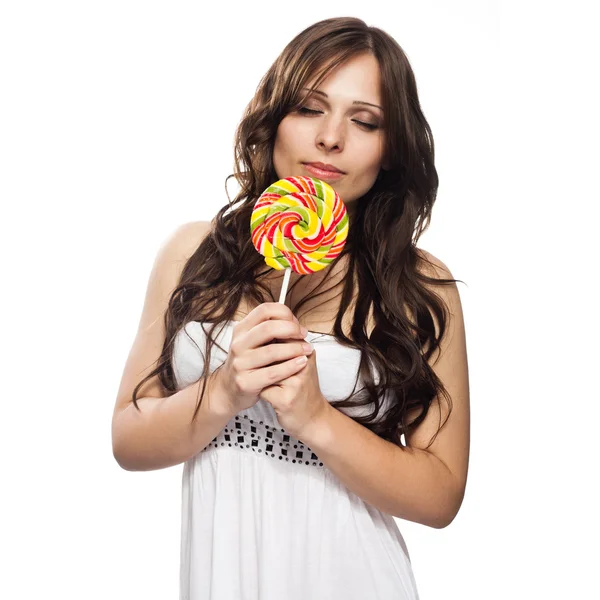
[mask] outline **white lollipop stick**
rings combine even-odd
[[[286,268],[285,271],[284,278],[280,295],[279,299],[279,303],[285,304],[285,300],[291,272],[291,268]]]

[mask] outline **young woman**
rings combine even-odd
[[[152,272],[137,335],[124,371],[113,418],[113,448],[116,461],[127,470],[152,470],[183,463],[181,599],[417,599],[418,595],[408,551],[394,517],[441,529],[454,520],[464,497],[469,455],[469,389],[464,324],[456,281],[442,262],[415,245],[429,220],[438,185],[431,131],[420,108],[414,75],[402,49],[389,35],[352,17],[319,21],[293,39],[265,75],[236,133],[236,178],[242,188],[232,204],[223,207],[213,221],[181,225],[160,248]],[[292,272],[285,304],[277,302],[285,272],[269,268],[250,240],[250,217],[257,199],[269,185],[282,178],[300,175],[323,179],[338,192],[349,214],[349,233],[342,253],[330,266],[305,277]],[[156,365],[142,380],[139,374]]]

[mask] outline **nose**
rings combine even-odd
[[[316,138],[317,147],[328,151],[335,150],[342,150],[344,134],[341,120],[337,120],[333,117],[330,116],[319,120],[319,127]]]

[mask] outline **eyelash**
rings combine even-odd
[[[354,120],[354,122],[366,128],[370,131],[374,131],[374,130],[378,129],[378,125],[375,125],[362,122],[363,121]],[[310,109],[306,107],[302,107],[298,109],[298,112],[309,114],[321,114],[321,111]]]

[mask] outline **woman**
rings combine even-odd
[[[352,17],[318,21],[291,41],[264,77],[236,132],[236,178],[242,187],[233,205],[223,207],[212,223],[189,223],[180,227],[160,249],[151,276],[138,333],[124,371],[113,418],[113,451],[121,467],[131,470],[151,470],[184,463],[181,559],[181,599],[419,598],[408,552],[393,516],[442,529],[454,519],[464,498],[469,454],[469,395],[464,324],[456,283],[443,263],[415,246],[428,222],[438,185],[431,131],[421,111],[413,72],[403,51],[386,33]],[[292,273],[285,304],[276,303],[284,273],[267,267],[250,240],[250,216],[257,199],[273,181],[295,175],[313,176],[328,182],[346,203],[350,230],[342,253],[330,266],[307,277]],[[157,366],[140,381],[140,372],[157,362]]]

